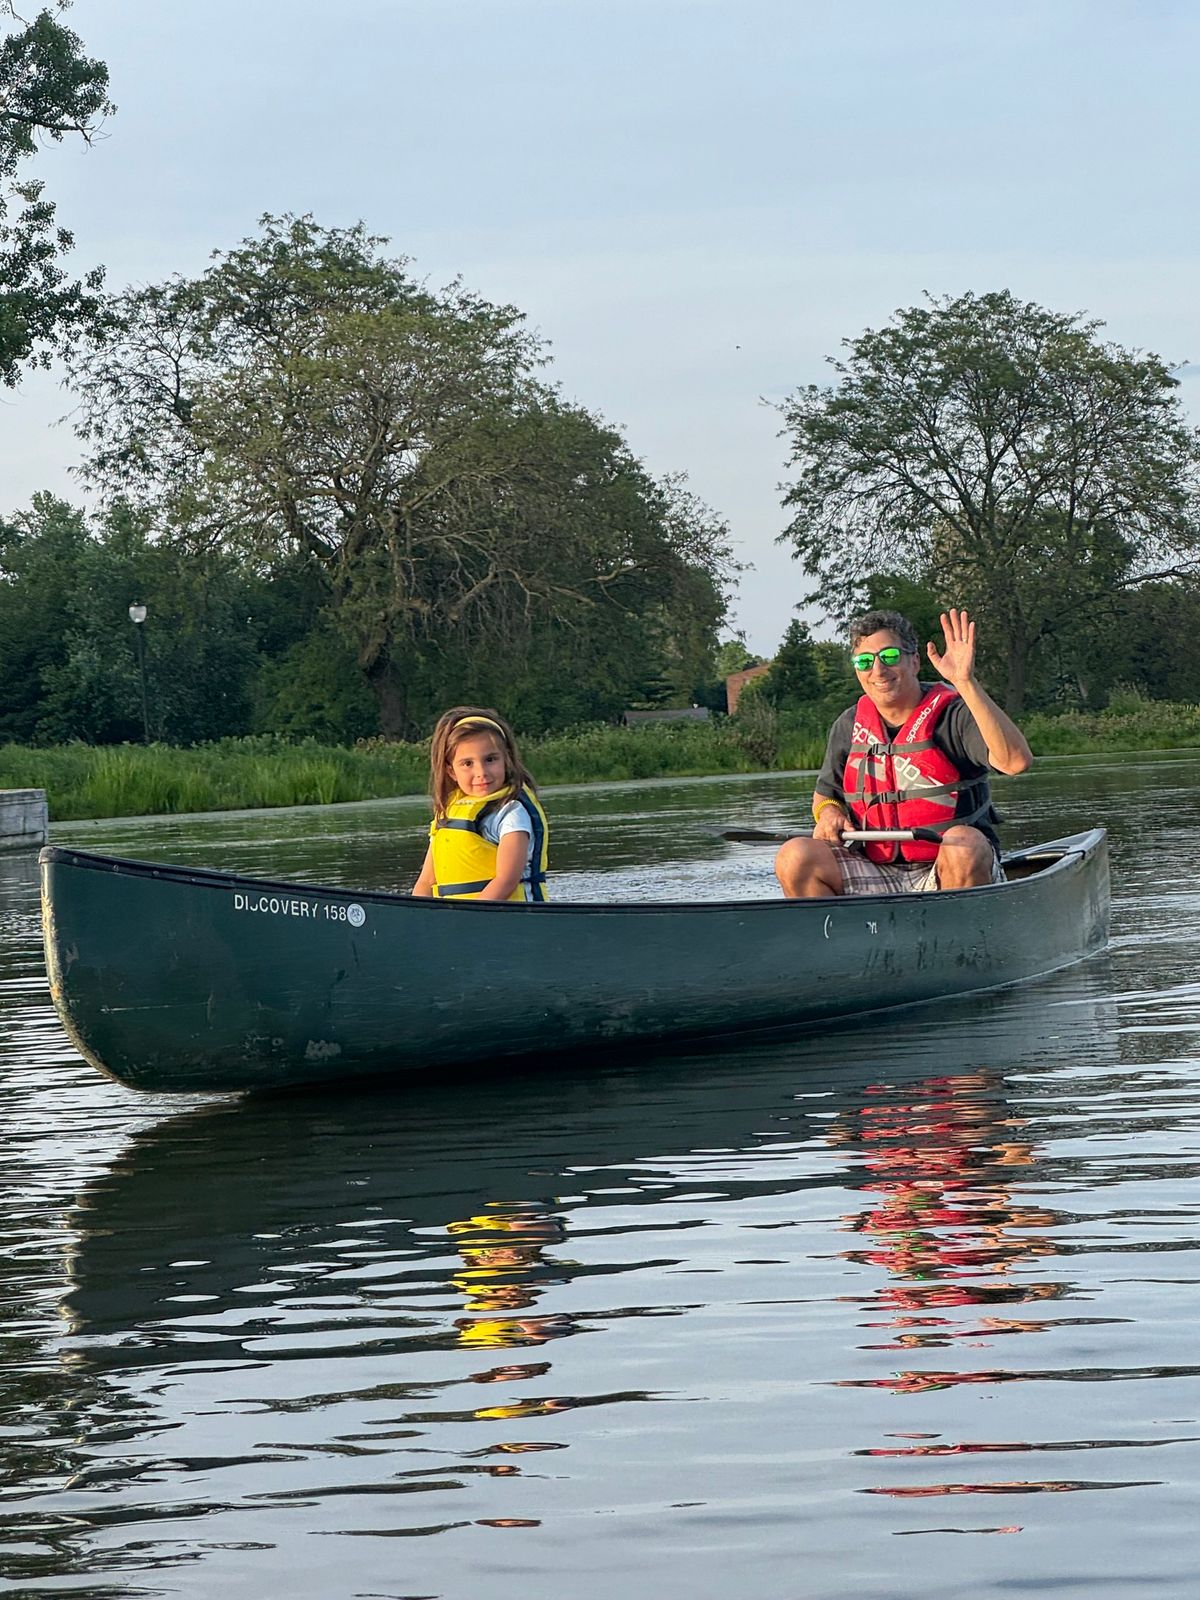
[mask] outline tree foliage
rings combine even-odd
[[[95,479],[138,498],[193,544],[241,545],[265,559],[298,552],[322,572],[337,617],[378,700],[384,732],[406,736],[419,728],[421,682],[464,660],[482,665],[529,651],[538,629],[561,635],[623,634],[631,616],[662,632],[682,660],[701,635],[710,654],[733,567],[724,526],[676,485],[652,480],[618,434],[539,380],[542,351],[514,307],[492,305],[457,283],[434,293],[362,228],[323,229],[310,218],[267,218],[258,237],[219,257],[203,276],[132,291],[113,302],[107,333],[81,355],[74,369]]]
[[[104,63],[86,56],[80,39],[60,22],[63,5],[43,10],[29,23],[18,17],[10,0],[0,0],[0,382],[13,387],[24,365],[47,365],[54,347],[62,337],[89,324],[99,309],[100,270],[72,282],[61,259],[73,247],[73,235],[57,224],[54,204],[45,197],[43,182],[23,176],[23,168],[37,153],[39,138],[59,141],[72,134],[89,143],[113,108],[107,99],[108,73]]]
[[[799,390],[783,407],[796,477],[785,497],[793,518],[785,533],[829,608],[844,613],[855,591],[875,572],[887,569],[934,585],[944,602],[965,603],[982,615],[985,639],[1003,641],[1007,704],[1020,709],[1029,655],[1116,587],[1190,571],[1197,562],[1196,473],[1199,454],[1196,432],[1184,422],[1172,374],[1158,357],[1128,351],[1099,339],[1100,322],[1051,312],[1002,292],[940,299],[896,313],[890,325],[847,342],[845,359],[833,360],[836,384]]]
[[[1149,583],[1114,593],[1109,602],[1063,634],[1041,664],[1034,685],[1039,704],[1049,709],[1103,709],[1115,694],[1130,691],[1144,699],[1192,704],[1200,703],[1200,654],[1190,646],[1200,634],[1200,582]]]
[[[822,693],[822,684],[814,642],[807,624],[799,619],[792,619],[787,629],[768,672],[759,683],[757,692],[778,710],[799,708],[818,700]]]
[[[252,730],[297,738],[312,737],[325,744],[338,745],[372,737],[379,732],[378,711],[374,700],[357,667],[353,652],[328,611],[317,613],[308,630],[276,656],[263,654],[252,680]]]
[[[48,495],[38,495],[29,511],[0,527],[0,741],[32,742],[38,735],[48,676],[65,658],[79,568],[90,539],[83,514]]]
[[[721,642],[715,652],[714,665],[717,675],[723,679],[735,673],[754,666],[765,664],[762,657],[758,656],[748,648],[743,634],[739,634]]]
[[[142,740],[143,728],[137,633],[127,610],[135,600],[148,606],[141,633],[148,684],[147,707],[151,738],[186,744],[251,731],[260,672],[319,621],[319,606],[299,604],[297,583],[288,575],[258,571],[219,552],[196,554],[173,542],[153,539],[142,517],[118,504],[93,528],[78,509],[44,493],[27,510],[0,527],[0,739],[39,744],[75,740],[96,743]]]

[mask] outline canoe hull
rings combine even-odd
[[[398,895],[273,883],[221,873],[131,862],[58,847],[42,851],[43,919],[51,991],[68,1031],[86,1059],[128,1085],[157,1092],[271,1088],[374,1074],[403,1075],[455,1064],[812,1024],[1013,983],[1057,969],[1100,948],[1107,938],[1108,874],[1104,834],[1097,830],[1029,852],[1053,863],[1005,885],[936,895],[867,896],[825,901],[543,906],[423,900]]]

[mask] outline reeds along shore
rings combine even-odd
[[[423,793],[427,783],[427,745],[370,741],[350,749],[263,735],[222,741],[187,749],[156,745],[91,746],[81,743],[43,748],[0,746],[0,787],[45,788],[53,821],[345,802]],[[655,724],[629,729],[601,725],[540,739],[522,739],[522,752],[541,785],[817,769],[823,753],[825,724],[811,719],[743,720],[735,717],[706,723]],[[1093,714],[1034,715],[1022,721],[1036,755],[1200,747],[1200,706],[1144,702]]]

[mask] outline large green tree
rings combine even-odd
[[[844,611],[872,574],[887,569],[933,585],[943,601],[969,605],[981,614],[984,640],[999,647],[1005,701],[1012,712],[1022,708],[1029,655],[1118,588],[1196,569],[1198,538],[1196,507],[1197,432],[1185,422],[1171,372],[1160,359],[1101,341],[1097,321],[1052,312],[1000,292],[939,299],[897,313],[889,325],[846,342],[846,356],[832,361],[836,382],[799,390],[782,408],[796,476],[785,497],[793,519],[785,532],[830,610]]]
[[[361,227],[326,230],[308,218],[265,218],[260,235],[223,256],[201,277],[133,291],[112,303],[107,328],[73,367],[93,474],[100,483],[152,505],[161,521],[195,543],[246,544],[264,559],[297,552],[321,571],[340,625],[377,699],[383,732],[402,737],[418,732],[429,708],[420,685],[449,678],[443,667],[522,656],[540,628],[568,635],[620,634],[631,616],[665,632],[678,655],[693,654],[698,631],[710,651],[733,569],[724,527],[676,486],[653,481],[617,433],[540,381],[541,349],[514,308],[489,304],[457,283],[433,293]]]
[[[36,156],[40,140],[60,141],[71,135],[89,143],[112,108],[107,98],[108,74],[104,63],[86,56],[80,39],[60,21],[65,4],[42,10],[29,22],[20,17],[10,0],[0,0],[0,382],[13,387],[25,365],[46,365],[59,340],[91,322],[99,308],[100,270],[94,270],[81,280],[72,280],[62,262],[75,240],[56,220],[55,205],[46,198],[42,181],[26,176],[25,167]]]

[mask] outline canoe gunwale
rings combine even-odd
[[[830,899],[788,900],[783,898],[722,900],[496,902],[415,897],[405,892],[274,879],[204,867],[190,867],[105,855],[70,846],[48,845],[38,853],[40,866],[62,865],[121,876],[132,876],[200,888],[229,889],[248,884],[261,891],[291,895],[300,892],[374,904],[405,905],[425,914],[566,916],[657,915],[687,910],[690,914],[741,911],[795,913],[802,908],[830,910]],[[963,895],[1018,891],[1023,885],[1066,870],[1072,860],[1094,853],[1105,841],[1104,829],[1092,830],[1003,854],[1003,864],[1047,863],[1003,883],[937,892],[938,904],[960,902]],[[862,894],[832,898],[860,905],[891,905],[927,899],[927,893],[905,892],[897,894]]]

